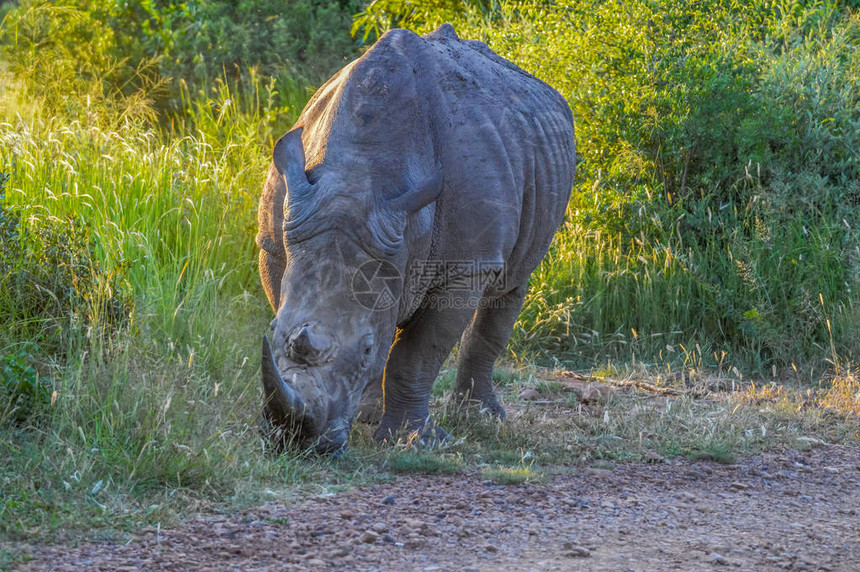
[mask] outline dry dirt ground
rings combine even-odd
[[[860,448],[824,445],[804,452],[769,453],[734,465],[676,460],[653,464],[622,464],[611,470],[572,469],[554,474],[545,484],[500,486],[483,480],[476,474],[440,477],[400,476],[390,483],[357,488],[344,492],[289,502],[273,502],[253,510],[224,516],[198,516],[171,530],[149,530],[124,545],[104,542],[77,546],[33,546],[31,560],[17,567],[23,570],[481,570],[748,570],[860,570]]]

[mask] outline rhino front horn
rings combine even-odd
[[[312,415],[304,401],[294,388],[285,381],[280,373],[267,335],[263,335],[262,348],[262,377],[265,401],[265,408],[271,421],[281,427],[285,426],[314,425],[315,423]]]

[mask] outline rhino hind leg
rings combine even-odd
[[[432,421],[429,414],[429,401],[433,384],[441,366],[462,333],[471,315],[465,303],[443,308],[426,306],[406,325],[398,331],[391,349],[383,380],[383,396],[384,408],[383,417],[374,437],[378,441],[394,440],[399,436],[417,438],[423,445],[432,445],[446,439],[448,435]]]
[[[463,334],[460,346],[456,384],[454,392],[456,398],[462,402],[475,404],[482,410],[503,419],[505,415],[504,409],[499,403],[493,388],[492,373],[495,362],[505,349],[515,322],[522,307],[526,291],[526,287],[520,287],[499,297],[485,299],[485,304],[477,310],[471,322]]]

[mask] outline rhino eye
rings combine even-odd
[[[374,337],[372,333],[369,333],[362,337],[361,342],[364,354],[369,355],[372,351],[374,343]]]
[[[373,334],[369,333],[364,336],[361,341],[361,348],[362,354],[361,363],[364,368],[368,365],[368,361],[373,350],[374,344],[374,339]]]

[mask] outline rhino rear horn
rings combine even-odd
[[[442,169],[440,164],[437,164],[433,172],[422,180],[415,188],[407,190],[402,194],[392,199],[390,203],[393,210],[410,214],[416,212],[438,199],[442,189]]]
[[[299,126],[293,129],[279,139],[274,148],[273,155],[273,161],[276,167],[286,181],[290,198],[294,199],[307,193],[311,186],[305,171],[305,155],[302,140],[303,127]]]

